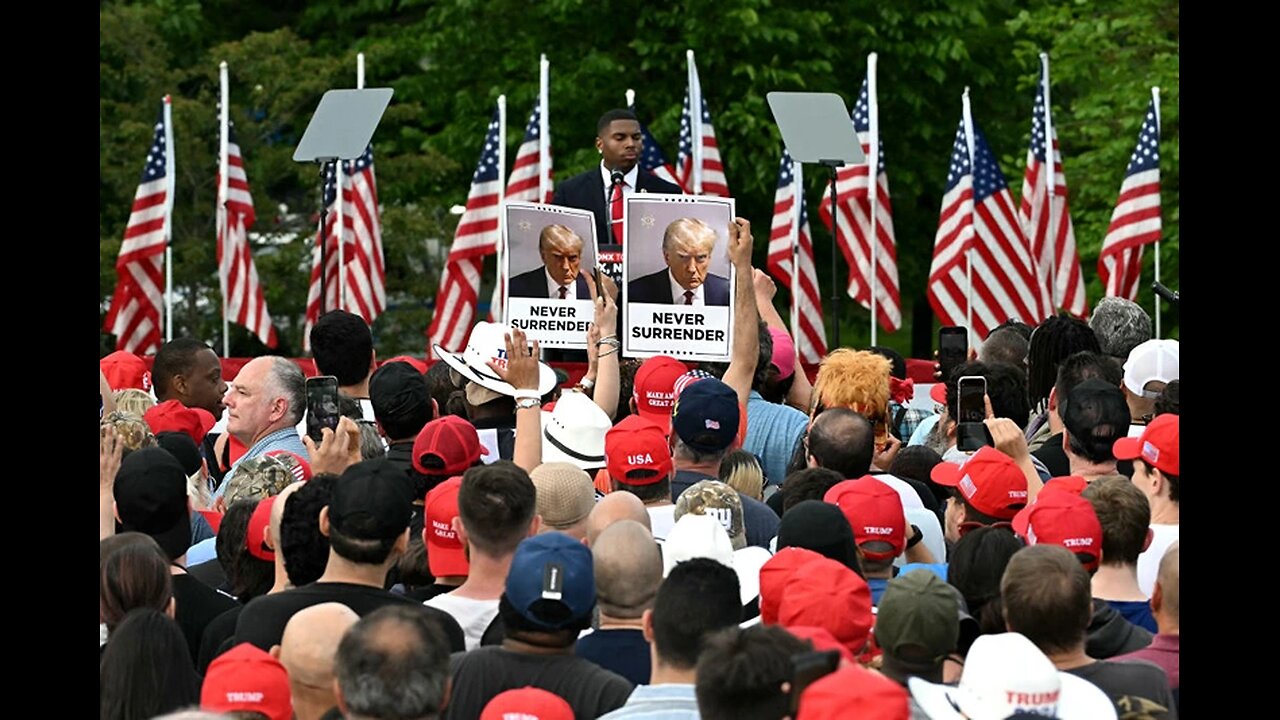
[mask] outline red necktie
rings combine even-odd
[[[613,186],[612,195],[610,203],[611,219],[611,228],[615,243],[619,245],[623,244],[623,188],[626,183],[624,182]]]
[[[559,294],[559,299],[566,299],[567,293],[567,289],[564,285],[558,288]]]
[[[686,290],[684,293],[684,305],[692,305],[693,303],[694,292],[690,290]]]

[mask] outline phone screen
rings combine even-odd
[[[308,435],[316,442],[320,442],[322,438],[321,430],[326,427],[332,430],[336,430],[339,418],[338,397],[338,382],[335,376],[319,376],[306,379],[306,392],[307,406],[306,423]]]
[[[955,326],[940,327],[938,356],[942,382],[947,381],[953,368],[966,362],[968,354],[968,332],[966,328]]]
[[[840,656],[838,651],[816,651],[793,655],[792,660],[794,671],[790,693],[791,700],[790,705],[793,718],[798,711],[800,699],[803,692],[809,685],[821,678],[835,671],[839,666]]]
[[[984,422],[986,415],[985,401],[986,387],[986,379],[980,376],[966,376],[958,379],[957,384],[958,391],[957,448],[963,452],[973,452],[985,445],[992,444],[989,432]]]

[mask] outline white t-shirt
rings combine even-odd
[[[659,506],[646,506],[650,519],[652,534],[656,542],[663,543],[675,524],[674,514],[675,504]]]
[[[904,509],[917,508],[924,508],[924,504],[922,499],[914,487],[896,476],[886,473],[878,473],[870,476],[893,488],[900,495]]]
[[[483,634],[498,613],[499,599],[481,600],[460,597],[451,592],[431,597],[423,604],[447,612],[457,621],[465,635],[465,648],[469,651],[479,647]]]
[[[1147,550],[1140,554],[1137,565],[1137,576],[1140,589],[1149,598],[1153,593],[1155,583],[1158,577],[1159,564],[1169,546],[1179,539],[1179,524],[1151,524],[1150,528],[1153,534],[1152,541]]]

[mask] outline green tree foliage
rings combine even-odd
[[[1096,280],[1096,256],[1152,84],[1163,88],[1164,280],[1177,287],[1177,4],[1171,0],[1110,1],[914,0],[899,3],[757,0],[636,4],[617,0],[487,0],[324,0],[247,5],[226,0],[103,2],[100,12],[100,239],[102,315],[115,285],[114,262],[161,96],[173,94],[178,177],[174,224],[175,331],[221,344],[221,323],[214,236],[218,62],[229,62],[232,110],[258,214],[254,255],[284,352],[298,355],[319,200],[317,167],[294,163],[290,156],[324,90],[355,86],[355,53],[366,53],[368,87],[393,87],[396,94],[374,138],[390,308],[373,326],[382,354],[421,353],[446,250],[458,219],[447,208],[464,202],[486,124],[499,94],[508,95],[508,163],[537,96],[539,54],[551,60],[550,126],[557,181],[595,165],[594,122],[602,111],[625,104],[625,89],[636,90],[638,114],[674,161],[686,75],[685,50],[692,47],[739,214],[754,222],[757,264],[763,265],[781,142],[764,96],[772,90],[833,91],[852,105],[864,74],[867,52],[878,52],[880,117],[894,209],[905,329],[879,339],[905,353],[927,355],[935,325],[924,297],[933,239],[963,89],[970,86],[974,110],[1017,196],[1028,137],[1038,51],[1048,51],[1053,63],[1053,102],[1091,302],[1102,294]],[[866,345],[870,314],[846,299],[841,304],[843,344]],[[813,228],[825,300],[830,294],[830,239],[815,218]],[[231,354],[252,356],[265,350],[247,331],[232,325]],[[810,213],[814,214],[826,179],[815,166],[805,176]],[[108,351],[115,340],[103,333],[100,349]],[[1139,299],[1150,308],[1149,289]]]

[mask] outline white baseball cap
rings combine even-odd
[[[739,580],[741,604],[745,606],[759,595],[759,569],[773,556],[765,548],[750,546],[735,551],[728,534],[719,520],[709,515],[686,513],[673,526],[662,546],[664,566],[663,576],[666,577],[679,562],[696,558],[708,558],[734,570]]]
[[[1016,632],[978,636],[967,655],[958,687],[931,683],[915,676],[908,680],[911,695],[932,720],[1002,720],[1017,712],[1025,712],[1068,720],[1113,720],[1118,716],[1113,703],[1101,689],[1084,679],[1056,669],[1053,664],[1028,638]]]
[[[1179,378],[1179,341],[1170,339],[1152,339],[1137,346],[1131,351],[1124,365],[1124,385],[1131,393],[1142,396],[1147,383],[1154,381],[1167,383]]]

